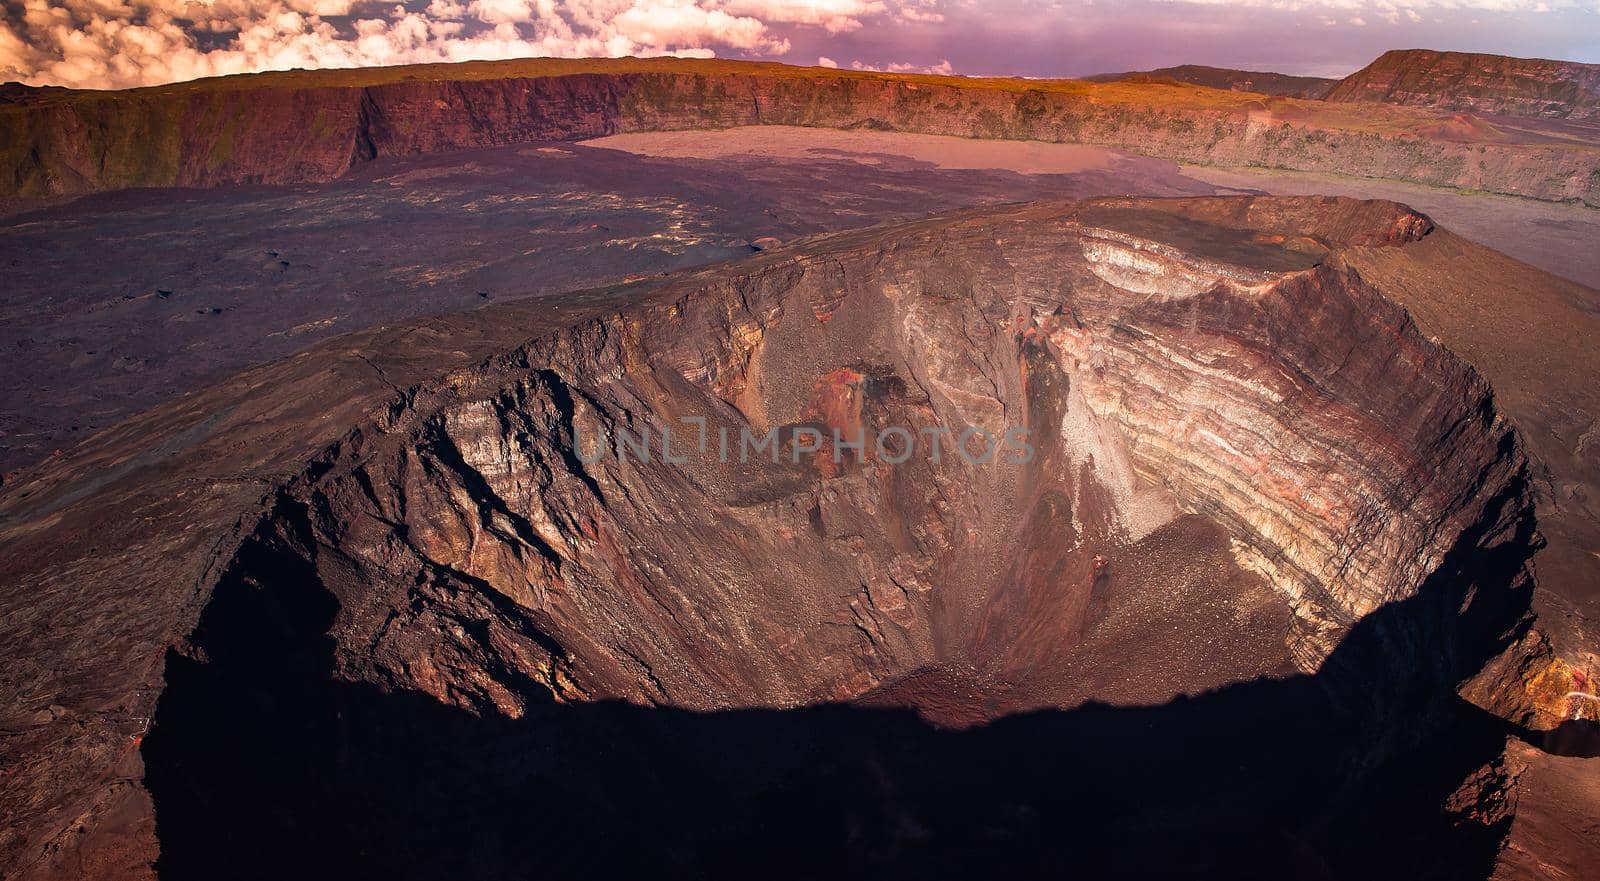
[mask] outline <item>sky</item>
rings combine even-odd
[[[537,56],[579,57],[668,55],[768,60],[802,65],[974,75],[1073,76],[1192,63],[1320,76],[1344,76],[1392,47],[1449,49],[1600,63],[1600,0],[935,0],[217,0],[0,0],[0,81],[92,88],[124,88],[261,70],[363,66]]]

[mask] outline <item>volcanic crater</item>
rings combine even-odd
[[[223,860],[242,876],[341,871],[409,878],[610,872],[890,875],[1040,869],[1122,875],[1453,877],[1487,874],[1510,820],[1500,749],[1518,697],[1467,703],[1456,690],[1522,633],[1532,587],[1525,564],[1537,545],[1527,458],[1486,383],[1345,262],[1348,248],[1408,248],[1433,230],[1428,218],[1390,202],[1259,197],[1050,203],[969,211],[787,244],[743,261],[591,295],[593,306],[573,321],[435,379],[374,394],[372,415],[271,491],[264,516],[243,518],[238,547],[215,556],[194,631],[168,652],[142,760],[164,877],[212,876]],[[916,438],[1024,431],[1031,457],[918,454],[898,463],[832,443],[900,428]],[[596,455],[573,437],[660,437],[664,426],[684,445],[676,456]],[[720,455],[719,437],[776,437],[772,456]]]

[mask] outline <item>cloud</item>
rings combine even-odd
[[[826,56],[820,56],[817,60],[817,66],[825,68],[834,69],[838,68],[838,62],[833,59]]]
[[[858,30],[863,26],[862,18],[883,14],[888,8],[882,0],[719,0],[720,8],[732,13],[751,16],[767,22],[799,24],[820,26],[833,35]]]
[[[0,80],[112,89],[260,70],[540,57],[652,56],[855,59],[859,69],[1056,76],[1200,62],[1299,73],[1347,73],[1398,44],[1600,61],[1593,39],[1600,0],[1117,0],[781,0],[0,0]],[[1318,27],[1318,39],[1308,43],[1297,38]]]
[[[945,16],[938,10],[939,0],[906,0],[897,11],[898,17],[907,22],[927,24],[943,23]]]
[[[852,62],[851,68],[858,71],[878,72],[930,74],[948,76],[954,75],[954,68],[951,62],[947,59],[933,65],[920,65],[908,62],[894,62],[881,66],[868,64],[858,60]]]
[[[23,0],[22,14],[0,21],[0,80],[94,88],[119,88],[262,70],[341,67],[527,57],[716,56],[719,50],[747,56],[781,56],[789,51],[790,42],[771,28],[767,21],[791,20],[825,29],[849,30],[850,15],[871,14],[882,6],[877,0],[768,1],[768,20],[739,11],[739,5],[721,0],[432,0],[415,9],[374,0]]]
[[[1559,10],[1600,10],[1600,4],[1592,0],[1161,0],[1161,2],[1202,6],[1224,6],[1271,9],[1289,11],[1319,10],[1370,11],[1381,14],[1420,10],[1476,10],[1498,12],[1522,12],[1541,13]]]
[[[765,23],[758,18],[734,15],[720,9],[707,9],[690,0],[660,0],[650,3],[637,3],[611,19],[610,24],[618,34],[636,45],[699,47],[711,41],[739,49],[764,51],[773,54],[782,54],[788,51],[787,42],[769,37]]]

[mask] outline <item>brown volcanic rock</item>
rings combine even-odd
[[[1243,198],[1050,204],[966,212],[810,241],[671,280],[485,310],[339,338],[155,410],[91,440],[0,493],[7,771],[0,790],[7,874],[54,878],[80,859],[104,865],[150,858],[160,831],[164,873],[204,874],[225,851],[262,873],[344,866],[426,875],[467,839],[507,845],[536,828],[576,839],[595,835],[590,773],[675,782],[670,751],[734,736],[733,763],[765,736],[832,739],[833,710],[760,717],[729,713],[866,698],[874,706],[918,705],[965,726],[1017,709],[1172,694],[1063,672],[1106,673],[1140,647],[1131,674],[1220,692],[1157,711],[1083,712],[987,727],[960,741],[884,718],[905,754],[839,777],[915,788],[922,760],[968,779],[972,801],[862,793],[850,811],[879,803],[914,824],[949,848],[1056,803],[1018,806],[992,783],[1022,772],[1065,784],[1014,738],[1100,750],[1138,744],[1152,784],[1195,786],[1154,810],[1124,781],[1134,805],[1084,817],[1082,866],[1134,833],[1174,844],[1135,853],[1135,865],[1204,847],[1233,870],[1271,854],[1310,863],[1364,858],[1343,839],[1369,817],[1387,842],[1498,751],[1498,734],[1451,722],[1448,747],[1426,746],[1435,782],[1388,788],[1376,810],[1342,811],[1232,855],[1210,823],[1288,822],[1286,767],[1307,786],[1343,791],[1350,761],[1416,768],[1404,736],[1369,742],[1358,730],[1426,732],[1451,715],[1449,688],[1502,646],[1525,603],[1531,503],[1522,448],[1482,380],[1350,266],[1355,246],[1404,252],[1429,241],[1427,220],[1392,203]],[[636,858],[697,862],[742,840],[751,854],[776,853],[775,826],[740,826],[811,783],[765,784],[766,764],[729,782],[699,765],[690,785],[750,806],[705,825],[695,795],[678,792],[675,809],[604,802],[637,816]],[[885,429],[1027,428],[1035,458],[978,464],[922,447],[902,465],[790,454],[801,429]],[[722,428],[789,439],[781,463],[697,454],[683,418],[704,418],[713,451]],[[681,460],[612,456],[585,464],[594,437],[671,425]],[[381,796],[415,762],[443,788]],[[1170,736],[1238,753],[1242,773],[1229,760],[1146,741]],[[563,806],[554,814],[504,786],[524,778]],[[510,839],[468,834],[497,815],[520,818]],[[712,712],[643,716],[612,702]],[[813,853],[857,846],[828,826]],[[1246,686],[1225,683],[1265,672],[1289,678]],[[989,856],[1033,854],[1023,839]],[[1417,826],[1419,854],[1442,846]],[[990,821],[946,814],[962,803]],[[1288,657],[1316,676],[1287,676]],[[1000,773],[983,762],[1033,763]]]
[[[0,839],[7,876],[64,872],[81,858],[86,864],[150,862],[156,853],[149,798],[139,784],[141,746],[161,687],[165,647],[191,627],[208,595],[217,550],[235,544],[230,524],[254,520],[266,487],[299,470],[353,426],[387,409],[383,402],[424,378],[474,363],[523,339],[546,322],[569,320],[582,306],[503,307],[504,325],[453,316],[345,336],[177,401],[97,436],[31,479],[5,484],[0,571],[8,652],[3,679],[7,769],[0,786],[9,819]],[[77,837],[86,825],[119,838],[107,845]],[[45,705],[60,706],[65,712],[38,712]]]
[[[1337,83],[1324,97],[1334,102],[1381,102],[1502,116],[1580,120],[1600,119],[1600,65],[1493,55],[1416,49],[1388,51],[1371,64]]]
[[[1396,179],[1600,205],[1600,149],[1589,143],[1501,126],[1488,133],[1460,132],[1436,111],[1395,107],[1383,111],[1179,85],[983,79],[876,74],[747,63],[682,61],[673,59],[577,61],[533,60],[250,75],[120,92],[73,92],[0,107],[0,122],[10,137],[0,143],[0,196],[42,197],[138,186],[208,186],[223,183],[285,183],[329,180],[375,156],[420,153],[556,139],[582,139],[629,132],[776,124],[841,128],[864,127],[971,137],[1099,144],[1190,163],[1279,167]]]
[[[1571,716],[1567,695],[1600,668],[1600,522],[1600,471],[1591,448],[1600,420],[1600,392],[1584,378],[1600,374],[1600,352],[1592,342],[1600,303],[1594,291],[1547,274],[1441,230],[1410,249],[1358,248],[1348,258],[1362,275],[1406,305],[1423,329],[1472,362],[1495,387],[1497,402],[1515,421],[1540,465],[1535,483],[1540,529],[1549,545],[1538,556],[1540,590],[1536,596],[1540,632],[1552,641],[1557,657],[1551,658],[1548,646],[1533,647],[1538,663],[1502,675],[1529,683],[1526,692],[1539,698],[1522,709],[1524,721],[1546,729]],[[1510,695],[1524,689],[1501,689]]]
[[[1496,881],[1542,881],[1546,879],[1580,879],[1590,877],[1600,862],[1600,838],[1597,834],[1596,818],[1600,816],[1600,763],[1592,752],[1586,757],[1546,753],[1523,744],[1515,744],[1506,752],[1517,773],[1517,790],[1520,794],[1508,839],[1493,876]],[[1528,791],[1538,792],[1538,798],[1529,798]]]

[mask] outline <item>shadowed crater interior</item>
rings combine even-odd
[[[1257,198],[1043,205],[961,214],[832,237],[672,280],[628,307],[538,339],[436,387],[414,390],[283,488],[227,566],[192,637],[167,656],[167,685],[142,754],[156,807],[162,876],[562,877],[584,875],[938,876],[1016,872],[1101,876],[1487,877],[1510,818],[1499,760],[1507,728],[1454,691],[1520,633],[1530,594],[1525,564],[1537,543],[1525,457],[1484,383],[1339,259],[1342,247],[1405,247],[1428,233],[1428,219],[1387,203]],[[1029,455],[959,455],[1016,429]],[[902,462],[870,448],[897,427],[916,442]],[[744,437],[773,441],[750,455]]]

